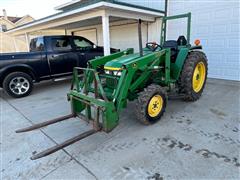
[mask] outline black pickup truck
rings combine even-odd
[[[95,44],[83,37],[77,36],[45,36],[43,37],[38,37],[31,40],[30,45],[30,52],[16,53],[6,53],[0,54],[0,87],[4,89],[9,95],[13,97],[18,98],[26,96],[30,94],[32,90],[34,82],[39,82],[43,80],[55,79],[60,77],[72,75],[73,67],[86,67],[88,60],[93,59],[98,56],[103,56],[103,47],[96,46]],[[120,50],[111,48],[111,54]]]

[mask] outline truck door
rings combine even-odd
[[[30,49],[29,56],[31,53],[31,60],[24,62],[33,68],[35,72],[37,77],[41,78],[42,77],[46,77],[50,75],[50,70],[48,62],[47,57],[46,49],[44,39],[43,37],[35,37],[37,38],[33,38],[30,43]]]
[[[87,61],[93,59],[98,56],[102,56],[103,54],[103,52],[98,50],[92,42],[82,37],[73,36],[73,44],[76,50],[76,54],[78,55],[78,66],[82,67],[86,67],[87,65]]]
[[[55,76],[62,75],[71,74],[73,70],[73,67],[77,66],[77,61],[78,57],[76,53],[74,53],[69,36],[64,37],[64,36],[60,37],[53,37],[50,42],[52,46],[52,51],[49,53],[48,58],[51,71],[51,75]]]

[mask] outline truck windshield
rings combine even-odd
[[[88,48],[92,48],[93,47],[93,43],[83,38],[74,38],[74,44],[76,47],[77,48],[81,49]]]
[[[43,51],[44,51],[44,42],[43,37],[37,37],[39,38],[35,38],[31,40],[30,45],[30,52]]]

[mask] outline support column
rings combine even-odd
[[[30,49],[29,38],[28,33],[25,33],[26,44],[28,52],[30,51]]]
[[[13,40],[15,49],[15,52],[19,52],[18,46],[17,46],[16,42],[16,38],[17,37],[13,36]]]
[[[110,34],[109,29],[109,16],[108,14],[104,14],[102,17],[102,22],[103,36],[103,40],[104,52],[104,56],[109,55],[110,55],[110,36],[109,32]]]

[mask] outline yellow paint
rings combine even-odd
[[[156,95],[152,97],[148,105],[148,114],[150,117],[154,117],[158,116],[162,109],[163,105],[163,100],[161,96],[160,95]]]
[[[206,68],[204,63],[203,62],[199,62],[196,66],[194,70],[192,81],[192,86],[194,91],[197,93],[201,90],[204,84],[206,75]]]
[[[118,71],[122,70],[122,68],[108,67],[104,67],[105,70]]]

